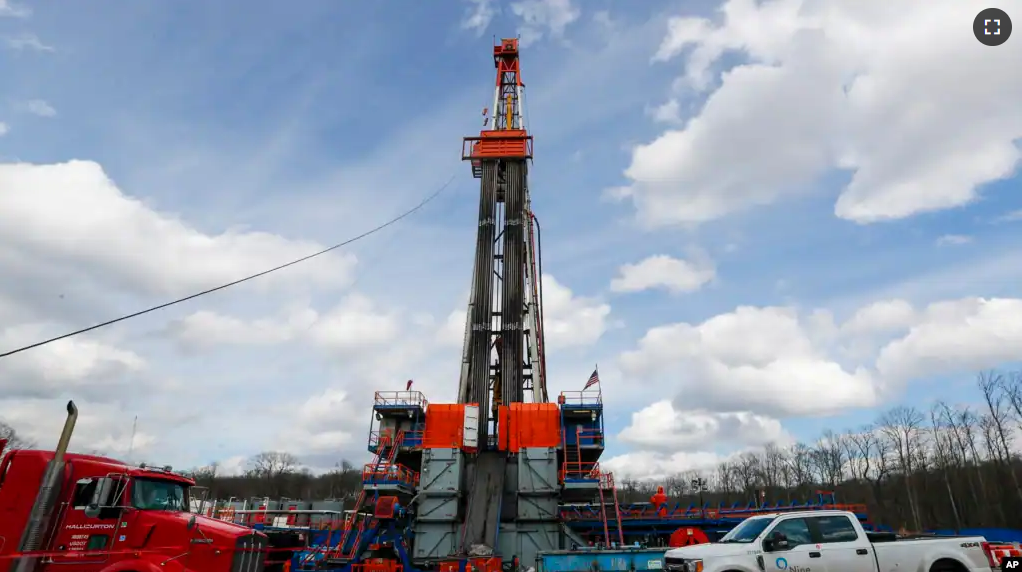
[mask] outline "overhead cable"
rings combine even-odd
[[[272,273],[320,256],[353,243],[376,233],[402,220],[423,208],[443,192],[451,183],[455,179],[453,174],[443,185],[416,205],[397,216],[377,226],[358,235],[319,251],[266,270],[168,302],[81,329],[5,352],[0,353],[0,358],[6,357],[68,338],[95,330],[140,316],[237,285]]]

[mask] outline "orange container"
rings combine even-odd
[[[431,404],[426,415],[425,429],[423,439],[423,448],[460,448],[463,443],[463,432],[465,408],[465,404]]]
[[[512,403],[510,407],[510,438],[509,449],[514,452],[518,452],[523,448],[557,447],[560,443],[560,417],[557,405],[552,403]]]

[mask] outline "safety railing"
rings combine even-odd
[[[508,130],[499,132],[495,131],[486,132],[484,137],[463,137],[462,160],[478,161],[482,159],[503,158],[516,158],[531,159],[533,155],[533,138],[523,130]]]
[[[615,485],[612,473],[604,472],[600,472],[598,476],[601,489],[609,490],[615,488]]]
[[[222,521],[231,522],[236,522],[236,512],[234,508],[226,508],[217,510],[215,514],[215,518]]]
[[[577,445],[582,447],[591,446],[602,446],[604,443],[604,434],[602,430],[593,428],[579,428],[576,433]]]
[[[466,559],[464,570],[466,572],[501,572],[502,568],[502,560],[498,557],[478,557]],[[440,562],[438,568],[438,572],[458,572],[461,568],[461,561],[457,560]]]
[[[377,559],[373,559],[373,561],[364,563],[351,564],[350,567],[351,572],[403,572],[403,565],[393,560]]]
[[[364,485],[401,485],[414,487],[418,485],[419,481],[419,473],[412,470],[399,464],[393,464],[385,463],[377,464],[369,463],[364,466],[362,476],[362,481]]]
[[[598,390],[578,391],[562,391],[558,398],[558,403],[562,405],[576,406],[581,406],[602,407],[602,391]]]
[[[391,446],[394,436],[392,431],[385,430],[383,431],[374,431],[370,432],[369,440],[369,444],[368,444],[370,451],[375,452],[375,450],[381,446]]]
[[[368,448],[370,452],[377,453],[380,447],[388,447],[392,445],[395,437],[393,430],[384,430],[370,432]],[[423,447],[424,431],[402,431],[400,434],[400,443],[396,444],[402,448],[406,448],[417,449]]]
[[[376,391],[374,399],[374,407],[384,407],[397,408],[401,407],[410,408],[417,407],[425,410],[428,406],[428,402],[422,392],[416,391]]]
[[[563,463],[560,473],[560,478],[561,482],[569,483],[574,482],[586,482],[590,481],[598,483],[600,478],[600,470],[598,462],[576,462],[572,461]]]
[[[840,510],[852,512],[858,515],[866,515],[867,507],[861,504],[811,505],[778,506],[724,508],[717,507],[701,509],[693,506],[669,510],[665,507],[658,509],[654,506],[646,504],[638,506],[622,504],[619,509],[622,519],[633,520],[650,520],[654,519],[667,520],[688,519],[697,520],[701,519],[712,520],[723,519],[738,520],[766,513],[781,512],[827,510]],[[598,506],[576,506],[560,510],[562,520],[600,520],[600,510]],[[601,487],[607,488],[603,483],[601,474]]]

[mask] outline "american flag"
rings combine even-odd
[[[585,385],[583,391],[599,383],[600,382],[598,373],[598,369],[594,369],[593,373],[591,375]]]

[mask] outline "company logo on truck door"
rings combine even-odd
[[[786,559],[782,557],[776,559],[775,564],[776,568],[780,570],[787,570],[791,572],[811,572],[811,568],[807,567],[797,566],[791,566],[789,569],[788,563]]]
[[[70,530],[110,530],[115,528],[115,525],[111,524],[74,524],[70,525],[66,525],[65,529]]]

